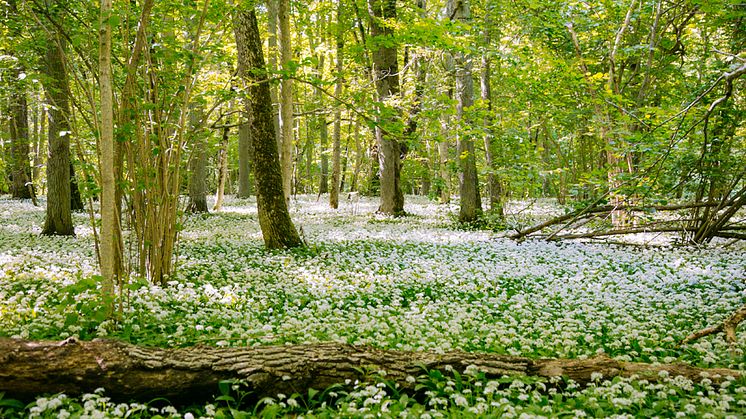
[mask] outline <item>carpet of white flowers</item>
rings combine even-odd
[[[116,323],[105,319],[99,305],[92,231],[84,214],[75,214],[77,237],[40,237],[44,208],[0,198],[0,336],[40,339],[114,337],[135,343],[164,346],[214,345],[235,346],[335,341],[402,350],[448,351],[454,349],[536,357],[587,357],[603,353],[618,359],[645,362],[684,362],[703,367],[720,366],[746,370],[744,334],[732,352],[720,335],[679,347],[678,343],[688,333],[720,321],[746,301],[746,250],[742,247],[679,248],[670,246],[640,247],[584,243],[514,242],[498,232],[457,230],[452,217],[455,207],[439,205],[422,198],[408,197],[405,208],[411,216],[396,219],[375,215],[376,201],[352,195],[337,211],[329,210],[325,200],[308,195],[292,201],[291,214],[309,247],[300,250],[265,252],[253,200],[229,200],[221,213],[184,217],[176,264],[176,273],[163,288],[133,278],[123,291],[123,321]],[[694,383],[671,376],[658,385],[636,380],[603,381],[584,389],[528,380],[491,381],[476,373],[462,376],[432,374],[421,377],[424,398],[409,398],[381,378],[375,383],[360,383],[320,394],[280,395],[245,410],[235,410],[241,388],[210,405],[181,410],[146,405],[113,403],[101,392],[74,399],[61,394],[39,399],[20,412],[9,399],[6,413],[41,417],[151,417],[229,417],[241,414],[272,417],[284,415],[370,417],[575,416],[638,416],[737,417],[746,414],[746,383],[735,379],[717,387],[706,381]],[[554,209],[545,203],[530,208],[537,220]]]

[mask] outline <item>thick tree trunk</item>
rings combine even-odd
[[[251,164],[250,141],[250,128],[248,123],[244,123],[239,126],[238,151],[239,157],[238,180],[238,198],[248,198],[252,193],[252,187],[250,174],[252,163]]]
[[[280,88],[280,126],[282,141],[282,147],[280,151],[280,157],[282,172],[283,189],[286,200],[288,204],[292,192],[293,158],[294,119],[293,116],[293,86],[292,79],[287,78],[283,78]],[[280,55],[281,64],[284,71],[289,71],[289,64],[292,60],[292,47],[291,43],[292,35],[290,28],[290,0],[279,0],[278,10]]]
[[[234,26],[238,56],[238,68],[240,76],[247,80],[246,114],[250,116],[251,151],[254,158],[253,171],[256,187],[258,216],[265,243],[268,248],[282,248],[302,246],[302,242],[290,218],[283,190],[282,178],[278,156],[278,152],[272,120],[272,112],[269,88],[266,78],[263,74],[265,67],[261,41],[254,10],[236,12]]]
[[[459,186],[460,204],[459,221],[463,223],[475,222],[481,217],[482,211],[476,167],[476,161],[474,140],[469,132],[470,128],[470,119],[467,114],[473,103],[474,94],[472,68],[472,57],[460,51],[455,58],[455,67],[457,106],[457,117],[462,128],[457,143],[460,172],[459,177]],[[471,20],[470,8],[467,0],[459,1],[449,0],[448,6],[449,14],[455,20],[466,22]]]
[[[202,123],[203,113],[201,107],[193,106],[189,116],[192,135],[192,155],[189,161],[189,182],[188,184],[189,196],[187,207],[187,212],[194,213],[205,213],[209,212],[206,199],[207,191],[207,154],[206,150],[207,146],[202,128]]]
[[[400,92],[398,71],[397,49],[392,27],[382,21],[396,19],[396,2],[389,0],[368,0],[368,9],[370,20],[370,33],[373,38],[377,38],[376,49],[372,51],[374,78],[379,101],[382,105],[393,96],[397,96]],[[402,147],[397,138],[384,130],[382,126],[392,126],[400,116],[394,112],[381,110],[392,115],[380,117],[375,130],[376,140],[378,147],[378,155],[380,179],[380,191],[381,199],[378,211],[384,214],[395,215],[404,215],[404,200],[400,185]]]
[[[41,234],[50,235],[75,235],[72,221],[71,206],[70,116],[69,98],[70,94],[64,57],[65,42],[63,37],[56,34],[49,37],[46,52],[46,60],[44,68],[46,77],[45,87],[47,100],[49,104],[48,117],[47,201],[46,206],[45,222]]]
[[[706,376],[718,384],[728,377],[742,377],[744,372],[727,369],[703,369],[681,364],[655,365],[617,361],[604,356],[587,359],[532,359],[512,356],[454,351],[442,354],[385,350],[335,343],[327,343],[300,345],[221,348],[199,346],[190,348],[164,349],[139,346],[112,340],[78,341],[71,339],[61,342],[35,342],[2,338],[0,342],[0,392],[11,398],[30,399],[39,394],[63,392],[70,395],[76,395],[103,387],[107,395],[118,400],[148,400],[162,396],[173,402],[194,402],[211,398],[221,380],[244,379],[254,397],[275,396],[279,393],[290,394],[312,388],[319,390],[350,380],[366,380],[365,371],[386,371],[386,379],[399,385],[403,391],[413,392],[415,384],[408,381],[407,377],[417,377],[427,370],[443,370],[452,369],[461,373],[472,364],[489,377],[498,378],[504,375],[548,377],[565,376],[582,385],[592,382],[592,374],[599,373],[606,379],[636,375],[641,379],[658,381],[666,370],[669,376],[682,376],[697,382]]]

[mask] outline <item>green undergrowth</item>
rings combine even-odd
[[[389,418],[572,417],[617,418],[632,417],[648,418],[662,417],[739,418],[746,412],[746,382],[742,379],[728,379],[718,386],[706,377],[696,383],[681,377],[661,376],[658,384],[643,380],[615,378],[607,381],[599,375],[594,382],[583,388],[560,378],[550,381],[529,377],[506,377],[491,380],[474,368],[467,368],[463,375],[453,371],[444,373],[434,370],[409,378],[414,386],[414,392],[405,392],[386,378],[383,372],[374,375],[370,382],[341,383],[323,390],[307,389],[300,393],[282,394],[258,399],[240,382],[220,382],[218,395],[210,403],[175,407],[163,398],[144,403],[117,403],[108,398],[104,390],[74,398],[59,394],[40,398],[27,405],[14,400],[0,398],[0,416],[7,418],[94,418],[101,417],[152,418],[271,418],[285,417],[308,418]]]

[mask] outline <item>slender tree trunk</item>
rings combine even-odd
[[[280,127],[282,139],[282,147],[280,151],[280,158],[282,170],[283,188],[285,198],[288,203],[292,192],[293,164],[293,144],[294,134],[293,103],[293,84],[290,78],[284,77],[281,83],[280,94]],[[289,71],[289,64],[292,60],[292,34],[290,28],[290,0],[278,0],[279,41],[280,47],[280,60],[284,71]]]
[[[490,210],[500,218],[504,218],[503,197],[504,193],[501,187],[501,182],[496,172],[497,168],[494,159],[493,153],[495,146],[494,134],[492,131],[492,117],[493,113],[491,83],[491,61],[488,53],[482,54],[482,68],[480,80],[481,88],[481,98],[488,108],[484,120],[485,130],[484,139],[485,157],[488,170],[487,177],[487,184],[489,195]],[[483,33],[483,41],[485,46],[489,46],[491,40],[490,31],[491,20],[488,16]],[[491,16],[490,10],[486,15]]]
[[[473,104],[474,93],[473,89],[472,58],[469,54],[458,52],[455,57],[457,108],[457,115],[461,128],[457,144],[460,171],[459,176],[459,185],[460,203],[459,222],[464,223],[476,222],[481,216],[482,211],[476,167],[475,147],[473,137],[469,132],[471,121],[468,115],[469,109]],[[461,22],[468,22],[472,19],[468,0],[455,1],[449,0],[448,5],[448,15]]]
[[[11,165],[10,169],[12,181],[11,186],[12,197],[19,199],[31,199],[35,198],[33,187],[31,180],[31,167],[29,157],[30,152],[28,118],[28,108],[26,95],[21,86],[14,86],[11,91],[10,118],[10,123]],[[18,80],[21,73],[21,69],[15,69],[15,79]]]
[[[70,137],[71,133],[70,124],[70,110],[69,101],[70,93],[64,55],[65,39],[54,31],[47,44],[44,70],[46,77],[45,87],[47,100],[49,106],[48,119],[47,199],[45,221],[41,234],[50,235],[74,235],[74,228],[71,213],[71,186]]]
[[[72,211],[81,211],[85,209],[83,200],[81,196],[76,177],[74,165],[71,160],[69,172],[70,174],[71,208]]]
[[[222,208],[225,192],[226,182],[228,174],[228,140],[229,128],[224,126],[222,134],[220,147],[218,155],[218,182],[215,203],[213,207],[213,211],[220,211]]]
[[[254,159],[253,172],[256,180],[258,216],[265,243],[268,248],[284,248],[302,246],[302,242],[290,218],[284,193],[275,134],[272,119],[271,99],[266,77],[262,75],[265,65],[256,17],[253,10],[242,10],[235,13],[234,26],[238,56],[238,69],[240,76],[247,81],[246,114],[250,116],[251,138],[251,148]]]
[[[399,84],[397,50],[393,30],[389,24],[384,24],[384,20],[396,20],[396,2],[391,0],[367,0],[368,9],[370,20],[370,35],[377,40],[376,49],[372,51],[373,59],[373,72],[378,98],[382,108],[391,99],[399,95],[400,89]],[[381,109],[385,115],[379,118],[375,131],[378,148],[378,157],[380,177],[380,204],[378,212],[396,216],[404,214],[404,199],[400,184],[402,147],[397,138],[388,131],[401,117],[392,109]]]
[[[334,115],[334,121],[332,141],[332,185],[330,195],[330,207],[334,209],[338,208],[339,202],[341,166],[341,108],[337,104]],[[337,98],[341,98],[344,80],[342,76],[344,60],[343,59],[344,42],[343,13],[343,0],[338,0],[337,9],[337,15],[335,32],[336,42],[336,80],[334,93]]]
[[[445,204],[450,203],[451,195],[451,179],[450,172],[448,168],[449,156],[449,144],[447,139],[443,139],[438,144],[439,175],[441,181],[440,190],[440,203]],[[442,130],[445,136],[448,131],[447,127],[442,126]],[[446,125],[448,120],[444,120],[441,125]]]
[[[102,279],[102,292],[108,299],[113,299],[114,291],[114,284],[118,282],[120,271],[118,264],[121,259],[121,249],[118,245],[119,229],[119,218],[117,212],[114,154],[113,93],[111,59],[111,26],[112,0],[101,0],[99,28],[99,82],[101,106],[100,141],[100,159],[99,168],[101,179],[101,228],[100,263]],[[113,308],[110,301],[107,311],[111,313]]]
[[[320,194],[329,192],[329,174],[328,141],[328,131],[326,113],[322,113],[317,116],[317,124],[319,132],[320,157],[321,169],[319,189]],[[319,57],[318,74],[319,79],[323,77],[324,61],[324,56],[323,54]],[[316,89],[317,96],[316,101],[318,105],[323,108],[323,98],[320,90]]]
[[[242,123],[239,128],[238,146],[239,160],[238,177],[239,179],[238,198],[248,198],[252,193],[252,187],[250,173],[251,169],[250,136],[250,128],[248,123]]]
[[[33,199],[35,206],[36,202],[35,192],[33,188],[30,158],[30,147],[28,111],[25,82],[25,72],[21,66],[17,65],[10,72],[10,79],[14,81],[10,88],[9,124],[10,132],[10,171],[11,181],[10,188],[12,197],[18,199]],[[8,4],[11,19],[21,20],[18,10],[16,0],[9,0]],[[11,29],[13,37],[22,37],[20,30],[20,21]]]

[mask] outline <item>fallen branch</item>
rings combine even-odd
[[[735,346],[737,340],[736,335],[736,330],[739,324],[745,320],[746,320],[746,304],[733,313],[720,324],[703,329],[693,333],[688,336],[681,341],[681,344],[688,344],[706,336],[719,333],[724,331],[726,340],[732,348]]]
[[[605,378],[638,376],[652,381],[660,380],[660,371],[667,371],[670,376],[683,376],[696,382],[706,375],[716,382],[724,380],[726,376],[742,377],[744,372],[727,369],[703,369],[681,364],[654,365],[616,361],[605,356],[588,359],[535,359],[492,354],[455,351],[442,354],[385,350],[334,343],[300,345],[220,348],[201,346],[173,349],[147,348],[113,340],[38,342],[2,338],[0,342],[0,391],[12,398],[29,399],[39,394],[63,392],[72,395],[91,392],[100,387],[105,388],[107,396],[124,400],[149,400],[156,397],[166,397],[172,402],[193,402],[209,399],[221,380],[244,379],[255,396],[302,393],[308,388],[323,389],[346,380],[365,380],[366,371],[386,370],[386,379],[399,384],[402,389],[413,392],[415,386],[406,378],[418,376],[427,370],[452,368],[462,373],[471,364],[491,377],[507,375],[548,377],[565,376],[583,385],[592,381],[592,374],[599,373]]]
[[[653,227],[654,224],[646,224],[634,227],[583,233],[571,233],[560,235],[558,234],[578,221],[604,214],[608,214],[613,211],[640,212],[667,212],[709,207],[730,207],[740,203],[732,200],[725,202],[699,202],[670,205],[637,206],[631,205],[607,205],[595,207],[589,207],[556,217],[539,224],[517,232],[508,237],[515,239],[521,239],[552,226],[565,223],[562,227],[545,237],[547,240],[560,239],[590,238],[595,237],[649,232],[653,233],[694,231],[686,227]],[[664,222],[668,224],[685,222],[690,220],[679,219]],[[730,234],[728,237],[741,238]],[[726,233],[724,230],[718,233]]]

